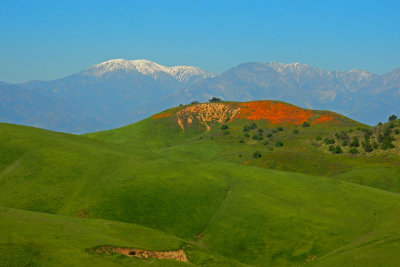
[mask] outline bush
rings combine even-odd
[[[363,147],[365,152],[369,152],[368,153],[373,151],[373,149],[369,141],[370,140],[365,140],[362,144]]]
[[[338,154],[343,153],[343,152],[340,146],[336,145],[338,146],[330,145],[329,147],[329,151],[330,151],[335,154]]]
[[[400,130],[399,129],[395,129],[394,132],[394,133],[398,135],[399,133],[400,135]]]
[[[358,154],[359,152],[357,148],[354,147],[350,149],[349,152],[349,153],[355,155],[353,154]]]
[[[257,140],[263,140],[263,136],[262,135],[258,135]]]
[[[391,115],[388,120],[391,121],[393,121],[397,119],[397,116],[395,115]]]
[[[308,122],[304,122],[302,125],[302,127],[310,127],[310,123]]]
[[[245,132],[248,132],[250,130],[249,127],[250,126],[245,125],[243,128],[244,133]]]
[[[283,131],[285,129],[282,127],[278,127],[277,130],[279,131]]]
[[[262,156],[261,152],[257,151],[256,150],[253,154],[253,158],[261,158]]]
[[[275,143],[275,147],[281,147],[285,144],[281,141],[276,141]]]
[[[252,123],[248,126],[250,130],[253,130],[257,128],[257,124],[253,122],[254,123]]]
[[[249,133],[246,132],[244,135],[244,137],[250,137]]]
[[[374,140],[373,145],[374,149],[378,149],[379,146],[378,143],[377,144]]]
[[[193,101],[189,104],[193,104],[191,105],[195,104],[199,104],[201,102],[197,101]]]
[[[293,132],[293,134],[299,134],[299,130],[298,129],[294,129]]]
[[[325,144],[334,144],[335,143],[335,139],[331,138],[325,138],[324,141]]]
[[[238,141],[240,142],[238,143],[244,143],[244,140],[242,139]]]
[[[359,142],[358,137],[354,136],[352,142],[350,143],[350,147],[359,147]]]
[[[253,140],[257,140],[258,139],[258,135],[257,134],[253,134],[252,137]]]
[[[258,131],[260,133],[264,132],[265,131],[261,128],[259,128]]]
[[[213,98],[209,99],[209,102],[212,103],[221,102],[222,100],[221,99],[216,97],[211,97]]]
[[[222,124],[220,128],[222,130],[228,130],[229,128],[230,127],[226,124]]]
[[[271,132],[270,134],[267,134],[267,138],[271,138],[272,136]]]

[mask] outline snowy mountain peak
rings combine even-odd
[[[83,72],[85,74],[91,76],[99,77],[109,73],[120,71],[131,72],[138,72],[144,75],[150,75],[157,79],[159,73],[164,73],[169,75],[181,82],[185,82],[191,80],[196,80],[204,78],[214,77],[216,74],[209,72],[205,71],[197,67],[189,66],[176,66],[172,67],[164,66],[154,62],[145,59],[133,60],[118,59],[114,59],[90,67]]]

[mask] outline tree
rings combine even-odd
[[[253,158],[261,158],[262,156],[261,152],[257,151],[256,150],[253,154]]]
[[[389,121],[393,121],[397,119],[397,116],[396,115],[392,115],[389,117]]]
[[[226,124],[222,124],[220,128],[222,130],[228,130],[229,128],[230,127]]]
[[[275,143],[275,147],[281,147],[285,144],[281,141],[276,141]]]
[[[191,105],[195,104],[199,104],[201,102],[197,101],[193,101],[189,104],[193,104]]]
[[[210,99],[209,100],[210,103],[215,103],[223,101],[221,99],[216,97],[213,97]]]
[[[354,136],[352,142],[350,143],[350,147],[359,147],[359,142],[358,137]]]

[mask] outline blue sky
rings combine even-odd
[[[315,66],[327,70],[347,70],[358,68],[382,74],[400,66],[400,1],[232,1],[185,1],[115,1],[36,1],[0,0],[0,81],[22,82],[34,79],[48,80],[62,77],[81,70],[91,65],[115,58],[136,59],[148,59],[164,65],[193,65],[218,73],[244,62],[267,62],[274,61],[286,63],[299,62]]]

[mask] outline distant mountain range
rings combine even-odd
[[[0,122],[4,122],[35,126],[53,130],[74,133],[83,133],[114,128],[135,122],[157,112],[179,104],[185,104],[195,100],[203,102],[214,96],[227,100],[242,101],[269,99],[286,101],[306,108],[332,110],[367,124],[375,124],[379,121],[385,121],[390,114],[400,114],[400,67],[382,76],[362,70],[340,71],[325,71],[300,63],[289,64],[275,63],[243,63],[219,75],[191,66],[168,67],[146,60],[130,60],[116,59],[92,66],[78,73],[52,81],[35,81],[19,84],[0,83]]]

